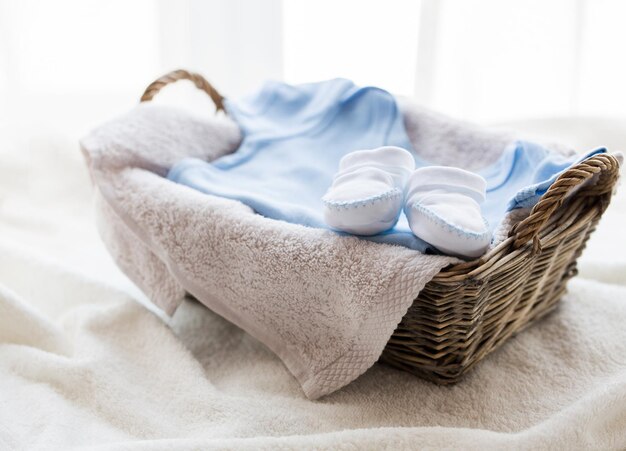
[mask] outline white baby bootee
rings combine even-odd
[[[404,195],[406,183],[415,166],[414,158],[407,150],[397,147],[387,146],[371,150],[360,150],[352,152],[341,159],[338,172],[335,176],[332,184],[323,198],[325,221],[331,228],[358,235],[374,235],[389,229],[395,225],[404,204]]]
[[[444,253],[473,259],[483,254],[490,244],[492,235],[487,222],[482,215],[480,205],[484,202],[486,194],[486,182],[481,176],[465,170],[449,167],[434,166],[416,169],[409,179],[407,189],[405,211],[410,227],[415,235]]]

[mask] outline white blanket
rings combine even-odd
[[[91,211],[91,185],[75,143],[41,137],[28,147],[0,142],[0,450],[99,447],[103,449],[428,449],[626,449],[626,243],[621,232],[626,220],[626,196],[623,192],[613,202],[581,261],[581,274],[570,282],[570,291],[556,312],[516,337],[476,367],[464,381],[453,387],[440,387],[379,364],[344,389],[314,402],[306,399],[297,382],[273,353],[248,335],[195,302],[186,302],[168,324],[150,309],[142,295],[116,268],[97,237]]]

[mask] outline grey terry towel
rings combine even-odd
[[[225,117],[203,120],[173,108],[143,103],[123,117],[99,127],[81,142],[97,190],[96,201],[100,234],[119,266],[162,310],[172,316],[187,291],[213,310],[259,339],[281,358],[300,383],[306,395],[313,399],[332,392],[351,382],[375,363],[400,320],[425,284],[442,268],[455,260],[451,257],[424,255],[406,248],[372,242],[323,230],[268,219],[255,214],[250,208],[238,202],[207,195],[168,181],[164,177],[171,165],[187,155],[210,160],[236,149],[240,140],[238,127]],[[418,153],[435,163],[460,165],[473,169],[495,161],[511,138],[507,134],[492,133],[401,103],[407,130]]]

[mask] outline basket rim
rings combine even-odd
[[[532,247],[532,253],[541,253],[541,233],[561,209],[570,207],[576,198],[599,197],[601,201],[601,214],[607,208],[612,194],[619,178],[619,162],[613,155],[606,153],[595,155],[571,167],[562,173],[535,205],[527,217],[513,226],[507,238],[487,253],[475,260],[449,265],[435,276],[435,280],[443,278],[449,280],[457,277],[460,281],[468,277],[472,277],[487,270],[503,258],[511,259],[525,251],[528,247]]]

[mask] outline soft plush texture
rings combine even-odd
[[[98,128],[81,142],[96,186],[100,233],[119,265],[162,310],[172,315],[187,291],[213,310],[259,339],[281,358],[300,383],[306,395],[313,399],[336,390],[358,377],[378,359],[389,337],[422,287],[443,267],[454,260],[448,257],[427,255],[401,247],[374,243],[351,236],[341,236],[331,231],[272,220],[253,213],[250,208],[238,202],[204,194],[161,177],[182,154],[210,160],[235,148],[240,140],[238,128],[227,120],[199,121],[182,112],[144,103],[125,116]]]
[[[13,147],[6,135],[0,136],[0,449],[202,450],[219,449],[309,450],[363,449],[576,450],[621,450],[626,448],[626,244],[619,237],[626,222],[626,192],[619,191],[580,260],[580,274],[569,283],[569,291],[555,312],[512,339],[478,365],[455,387],[439,387],[379,363],[344,389],[316,401],[309,401],[281,361],[257,340],[198,303],[186,300],[169,321],[150,310],[151,304],[119,270],[98,237],[93,218],[91,182],[74,142],[54,135],[31,135],[18,134]],[[626,148],[626,136],[617,129],[615,135],[597,136],[591,147],[613,139],[615,148]],[[138,251],[132,258],[147,266],[156,262]],[[441,163],[451,157],[442,152]]]
[[[171,316],[187,293],[261,341],[280,357],[301,385],[305,394],[312,399],[331,393],[354,380],[376,362],[394,330],[421,289],[441,268],[456,260],[452,257],[428,255],[408,249],[262,217],[240,202],[205,194],[163,178],[174,163],[185,157],[212,160],[228,153],[237,147],[241,139],[237,126],[227,119],[199,120],[182,111],[156,105],[143,104],[124,116],[99,127],[82,140],[82,147],[97,189],[96,201],[99,229],[114,258],[123,270],[158,307]],[[465,135],[484,144],[480,149],[493,149],[492,162],[501,156],[504,137],[489,132],[477,133],[472,128],[445,118],[439,118],[439,125],[422,131],[422,139],[412,140],[413,147],[420,150],[435,134],[445,152],[457,154],[456,164],[465,165],[482,155],[472,155],[459,138]],[[420,127],[432,122],[434,115],[408,106],[403,112],[410,136],[411,122]]]

